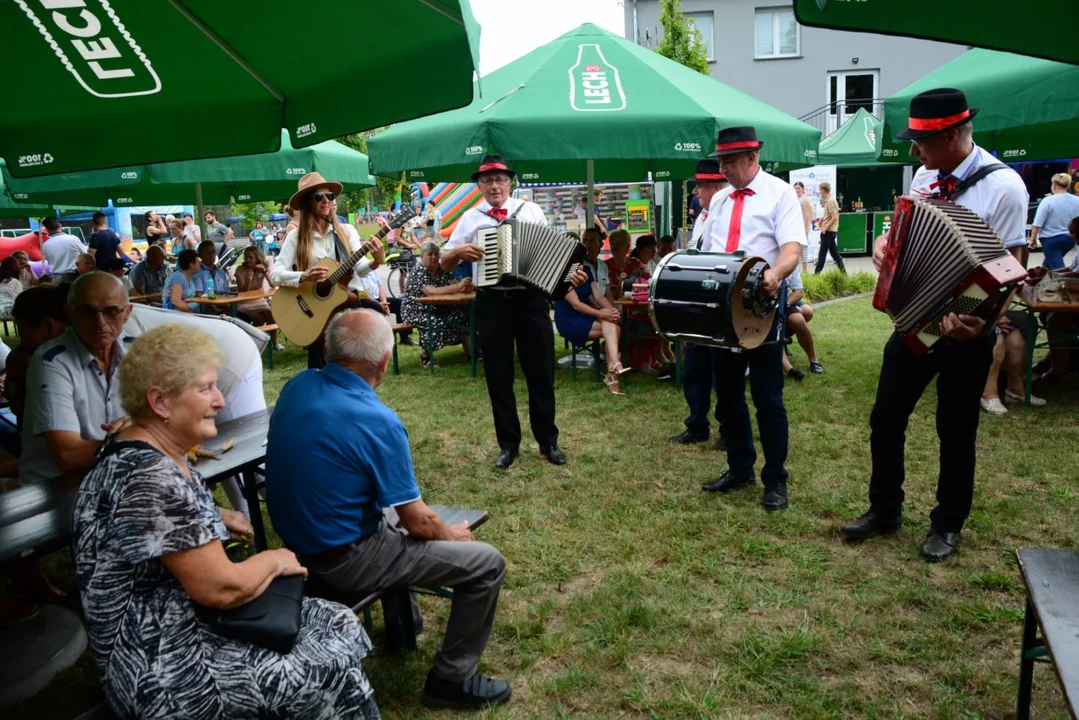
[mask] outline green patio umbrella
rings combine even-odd
[[[48,203],[37,203],[27,202],[28,198],[24,195],[13,195],[0,182],[0,218],[23,218],[42,217],[56,214],[60,211],[70,210],[75,211],[96,210],[98,206],[58,206]],[[0,175],[6,172],[6,163],[0,158]]]
[[[464,105],[473,99],[473,72],[478,66],[479,29],[466,0],[326,0],[313,4],[274,0],[17,0],[0,3],[0,41],[6,61],[0,64],[0,86],[12,101],[0,113],[0,157],[7,158],[12,176],[19,177],[189,159],[273,152],[280,147],[281,127],[288,129],[299,148],[347,134]],[[403,97],[384,91],[385,79],[410,73],[418,62],[431,69],[414,78],[423,86]]]
[[[1017,53],[1071,63],[1079,63],[1079,46],[1075,44],[1074,33],[1074,6],[1052,0],[1027,0],[1021,3],[1003,0],[860,0],[794,0],[795,15],[802,25],[841,30],[851,30],[936,40]]]
[[[106,170],[95,170],[22,179],[12,178],[5,171],[4,180],[10,190],[30,202],[63,202],[104,206],[111,200],[117,207],[161,204],[227,204],[234,199],[239,202],[283,199],[295,192],[299,178],[308,173],[318,171],[326,178],[340,181],[348,190],[375,185],[366,156],[333,140],[298,149],[292,148],[287,131],[280,132],[281,151],[243,156],[155,164]]]
[[[753,124],[764,143],[761,160],[801,166],[816,164],[820,131],[755,99],[592,24],[585,24],[482,78],[484,96],[467,107],[399,124],[368,141],[374,173],[394,176],[407,170],[411,179],[468,180],[485,152],[497,152],[513,164],[521,182],[642,181],[651,171],[653,178],[680,180],[693,175],[697,161],[713,151],[718,131],[723,126]]]
[[[881,148],[881,131],[883,122],[863,108],[859,108],[855,115],[850,118],[830,136],[821,142],[818,155],[818,165],[835,165],[840,168],[868,167],[883,164],[878,159]]]
[[[982,109],[974,120],[975,141],[982,147],[995,153],[1002,162],[1015,162],[1076,157],[1079,153],[1079,66],[975,48],[887,99],[884,104],[884,124],[881,160],[914,162],[909,153],[910,142],[894,140],[895,133],[907,126],[910,100],[914,95],[933,88],[950,87],[963,90],[971,107]]]

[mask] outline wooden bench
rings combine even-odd
[[[416,636],[419,630],[414,624],[410,595],[417,592],[436,595],[445,598],[453,598],[453,591],[443,588],[413,588],[409,592],[400,594],[400,606],[397,610],[397,626],[386,628],[387,636],[392,636],[396,646],[411,652],[416,649]],[[388,589],[365,595],[335,591],[321,582],[313,575],[309,575],[306,584],[306,594],[347,605],[355,614],[362,614],[364,625],[370,633],[372,627],[370,607],[393,589]],[[485,511],[434,505],[430,508],[436,512],[448,527],[466,521],[470,530],[474,530],[487,521],[490,515]],[[387,526],[397,527],[400,519],[391,507],[384,511]]]
[[[1016,716],[1017,720],[1029,720],[1034,665],[1035,661],[1052,662],[1067,706],[1073,718],[1079,716],[1079,606],[1079,553],[1062,550],[1030,548],[1019,548],[1017,558],[1027,590],[1026,608],[1020,660],[1020,673]],[[1042,638],[1038,637],[1040,627]]]
[[[270,370],[274,369],[274,344],[276,339],[274,335],[279,329],[278,324],[269,324],[265,325],[259,326],[255,328],[271,336],[270,342],[268,345],[268,367]]]
[[[398,344],[397,340],[399,333],[408,332],[414,329],[414,326],[408,323],[398,323],[390,326],[393,333],[394,341],[392,355],[393,371],[395,375],[399,375]]]

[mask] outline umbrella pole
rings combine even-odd
[[[202,184],[198,181],[195,185],[195,196],[197,220],[200,230],[200,237],[204,239],[207,238],[207,229],[204,217],[205,213],[203,202]]]
[[[595,212],[594,189],[595,181],[594,164],[594,160],[588,159],[586,163],[586,205],[587,210],[585,226],[582,229],[582,237],[585,230],[586,230],[594,225]]]

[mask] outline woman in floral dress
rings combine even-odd
[[[409,272],[401,307],[402,319],[420,330],[421,360],[426,368],[432,360],[428,354],[448,345],[462,344],[468,357],[471,352],[468,331],[468,312],[466,306],[439,306],[429,307],[415,300],[420,297],[474,292],[471,279],[457,280],[452,274],[442,270],[440,264],[440,248],[436,243],[428,241],[420,246],[420,262]]]
[[[211,337],[191,327],[171,324],[147,332],[132,345],[119,370],[121,400],[132,421],[104,450],[79,487],[74,512],[74,560],[90,643],[110,707],[122,718],[182,718],[193,720],[224,718],[380,718],[373,692],[360,664],[371,645],[356,616],[343,605],[309,598],[303,600],[300,629],[291,652],[285,654],[217,634],[196,615],[195,603],[217,610],[240,606],[260,596],[276,577],[307,574],[293,553],[286,549],[264,551],[236,564],[227,557],[223,544],[233,537],[248,535],[252,529],[243,514],[215,507],[211,494],[185,460],[186,449],[216,436],[214,416],[225,404],[215,380],[225,356]]]

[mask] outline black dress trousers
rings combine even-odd
[[[501,449],[520,447],[521,431],[514,393],[515,364],[514,359],[515,345],[528,390],[530,423],[533,435],[541,447],[546,447],[558,440],[558,430],[555,423],[554,368],[554,335],[546,295],[534,290],[507,290],[479,289],[475,303],[475,320],[484,362],[486,381],[494,419],[498,444]]]

